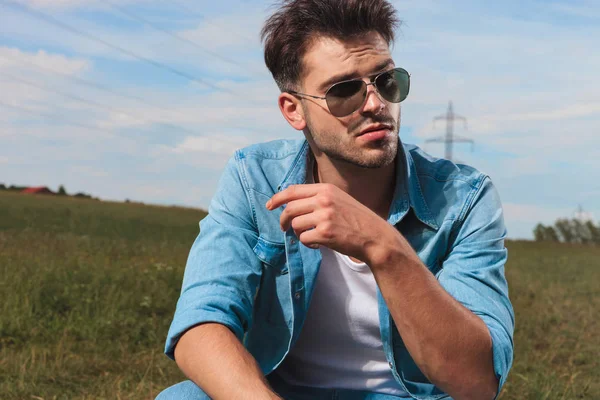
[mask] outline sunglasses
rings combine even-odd
[[[337,117],[343,117],[351,114],[362,107],[366,101],[367,95],[367,89],[369,85],[374,85],[381,96],[387,101],[393,103],[401,103],[408,95],[410,87],[410,75],[404,68],[394,68],[394,69],[380,73],[368,84],[361,78],[339,82],[332,85],[326,92],[324,97],[306,94],[293,91],[287,91],[288,93],[318,99],[325,100],[331,114]]]

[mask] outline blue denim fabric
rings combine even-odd
[[[321,261],[320,251],[301,245],[292,229],[282,233],[278,224],[282,209],[268,211],[264,205],[273,194],[295,184],[305,183],[308,162],[312,154],[306,140],[292,141],[281,140],[251,146],[236,152],[226,167],[206,218],[200,222],[201,231],[190,252],[184,276],[181,294],[166,342],[165,353],[172,358],[177,341],[186,330],[205,322],[217,322],[229,327],[254,357],[265,375],[276,369],[297,339],[305,319]],[[473,168],[429,156],[416,146],[403,144],[398,154],[395,193],[388,219],[405,237],[431,272],[451,295],[485,322],[492,336],[494,369],[502,387],[512,364],[514,317],[504,273],[507,251],[504,245],[506,231],[499,197],[489,177]],[[429,382],[416,365],[406,348],[381,295],[378,291],[381,338],[386,356],[397,382],[415,399],[428,400],[448,398],[444,392]]]
[[[341,389],[327,389],[300,387],[288,385],[273,374],[266,376],[272,388],[278,395],[286,400],[397,400],[408,399],[405,397],[400,397],[386,394],[376,393],[365,391]],[[210,400],[209,396],[191,381],[184,381],[169,388],[160,393],[156,400]]]

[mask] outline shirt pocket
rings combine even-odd
[[[291,305],[290,301],[291,293],[289,279],[289,271],[287,263],[285,244],[272,242],[259,237],[258,242],[253,249],[256,255],[263,264],[263,270],[261,280],[255,297],[254,320],[257,324],[272,326],[288,326],[291,319]]]
[[[257,242],[253,249],[253,250],[257,257],[261,260],[265,267],[265,269],[270,269],[272,273],[279,275],[288,274],[288,269],[286,261],[285,244],[283,243],[277,243],[269,241],[261,237],[259,237]]]

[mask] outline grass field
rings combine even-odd
[[[40,197],[0,192],[0,399],[152,399],[163,388],[184,379],[175,364],[162,355],[164,340],[178,295],[187,253],[198,231],[198,221],[205,215],[199,210],[148,206],[54,197]],[[500,399],[600,399],[600,248],[521,242],[508,242],[509,262],[506,269],[516,314],[515,362]]]

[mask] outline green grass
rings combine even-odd
[[[600,248],[577,245],[563,245],[548,243],[512,242],[507,245],[509,252],[509,261],[506,268],[506,274],[509,282],[510,296],[516,313],[515,348],[515,360],[501,399],[600,399]]]
[[[68,198],[27,196],[18,194],[0,193],[0,321],[0,399],[29,399],[37,396],[46,399],[100,398],[113,399],[152,399],[161,389],[183,378],[175,365],[162,354],[164,340],[179,292],[184,264],[190,247],[198,232],[198,222],[205,214],[198,210],[100,202]]]
[[[0,191],[0,399],[152,399],[162,389],[183,379],[175,364],[162,355],[164,341],[178,295],[187,253],[198,232],[198,222],[205,214],[197,210],[102,202],[81,199],[29,196]],[[500,399],[600,399],[600,324],[600,248],[509,241],[509,262],[506,269],[516,314],[515,363]]]

